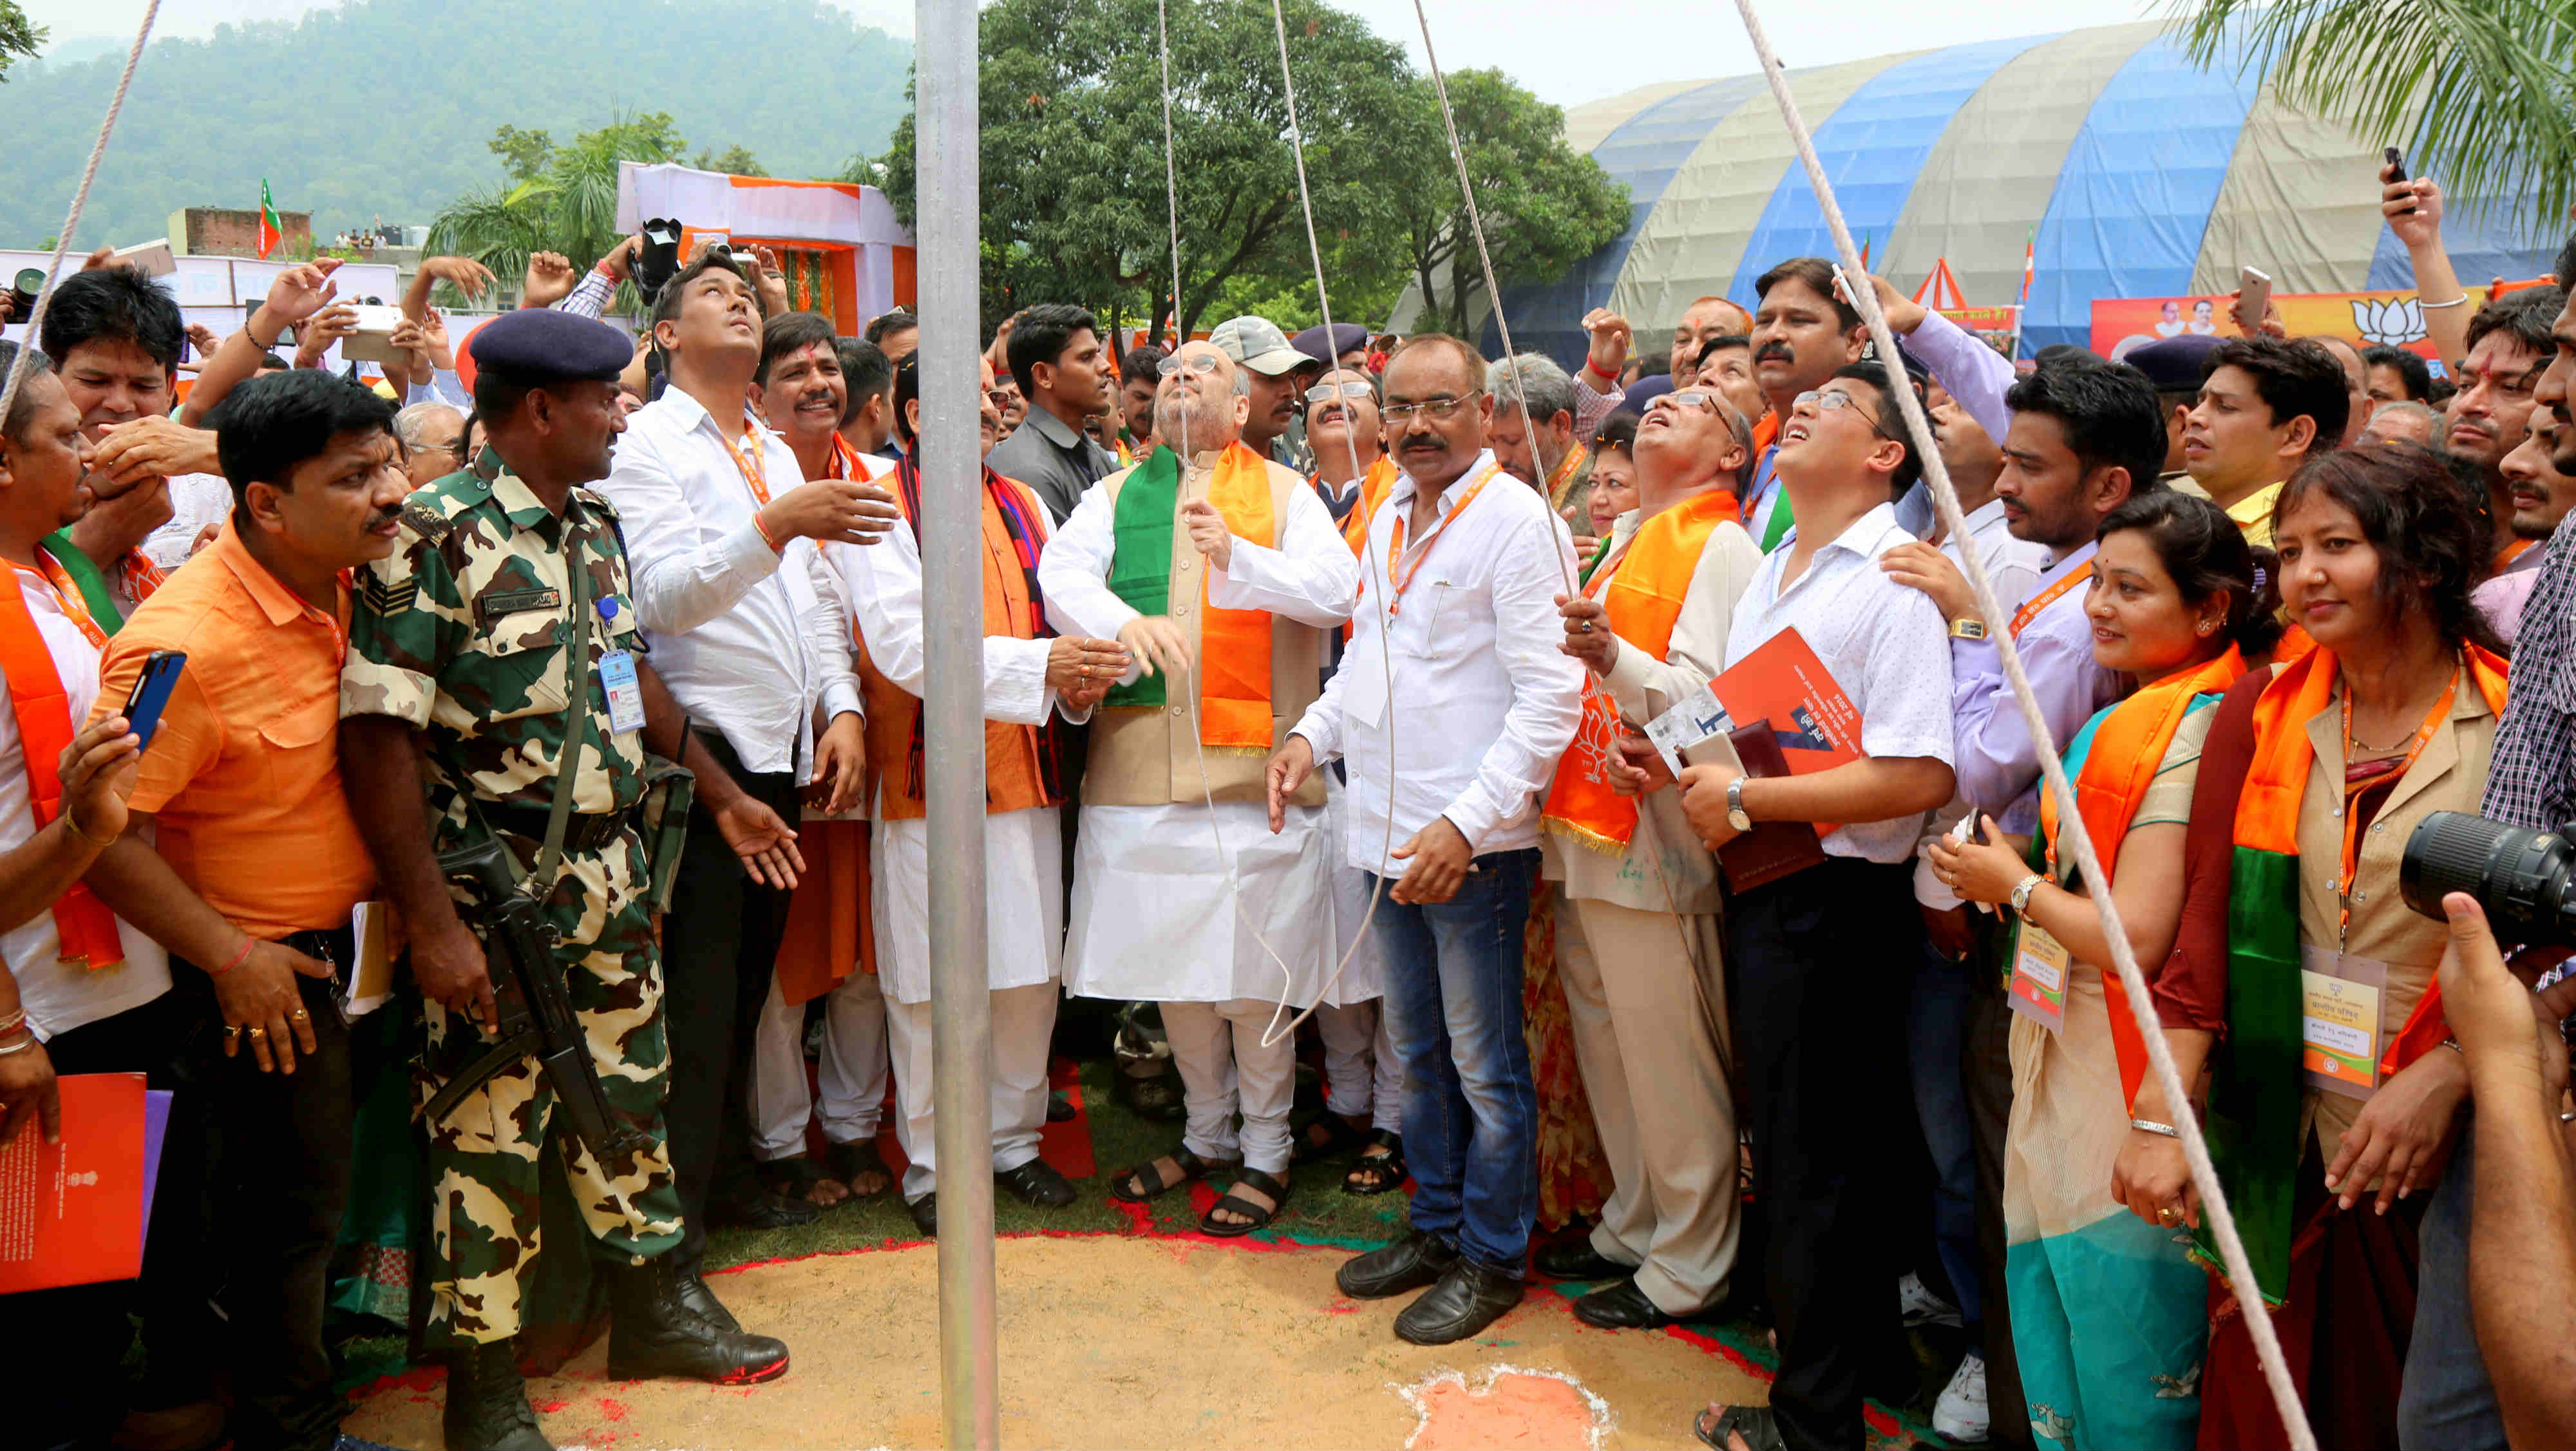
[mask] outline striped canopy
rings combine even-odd
[[[2381,142],[2286,105],[2254,70],[2196,68],[2156,22],[1949,47],[1790,71],[1790,81],[1856,241],[1869,241],[1873,268],[1909,291],[1945,256],[1971,305],[2008,305],[2018,298],[2026,244],[2035,241],[2036,277],[2025,325],[2024,353],[2051,343],[2087,343],[2092,299],[2228,293],[2242,264],[2262,268],[2284,293],[2412,286],[2404,252],[2377,212]],[[1652,86],[1568,111],[1568,138],[1629,186],[1634,209],[1622,235],[1551,283],[1505,289],[1515,343],[1573,363],[1586,348],[1578,320],[1593,306],[1610,305],[1639,328],[1639,350],[1659,359],[1663,337],[1695,298],[1716,293],[1752,306],[1754,280],[1775,261],[1833,250],[1812,189],[1760,76]],[[2460,275],[2473,283],[2545,273],[2565,228],[2508,203],[2482,209],[2446,192],[2445,240]],[[1489,353],[1500,345],[1489,317],[1483,328]]]

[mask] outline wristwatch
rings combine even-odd
[[[2010,906],[2017,914],[2026,912],[2029,899],[2036,887],[2042,884],[2045,878],[2037,873],[2029,873],[2017,883],[2010,894]]]
[[[1982,618],[1964,617],[1950,621],[1948,631],[1951,637],[1964,640],[1981,641],[1988,637],[1988,631]]]
[[[1738,833],[1750,832],[1755,824],[1746,811],[1743,802],[1743,789],[1746,777],[1739,776],[1729,781],[1726,793],[1727,819],[1731,828]]]

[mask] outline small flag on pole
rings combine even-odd
[[[2025,266],[2020,295],[2020,302],[2026,306],[2035,277],[2035,229],[2032,229],[2026,241]]]
[[[274,206],[268,182],[263,178],[261,189],[261,201],[256,243],[256,256],[264,261],[283,239],[282,222]]]

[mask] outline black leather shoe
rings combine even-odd
[[[1522,1283],[1495,1270],[1461,1258],[1454,1262],[1433,1286],[1395,1318],[1397,1336],[1416,1345],[1444,1345],[1474,1337],[1522,1301],[1524,1290]]]
[[[515,1364],[513,1342],[506,1340],[465,1346],[451,1356],[442,1421],[447,1446],[453,1451],[554,1451],[542,1433]]]
[[[677,1277],[677,1292],[681,1304],[710,1324],[729,1331],[739,1331],[741,1327],[738,1321],[716,1297],[700,1273],[691,1271]]]
[[[1067,1098],[1061,1093],[1051,1094],[1046,1122],[1053,1123],[1071,1122],[1076,1116],[1076,1110]]]
[[[685,1378],[730,1385],[757,1384],[785,1375],[790,1362],[787,1349],[780,1341],[713,1324],[688,1308],[681,1299],[680,1281],[685,1278],[666,1253],[644,1264],[616,1270],[612,1291],[612,1314],[607,1369],[610,1379]]]
[[[1534,1255],[1533,1264],[1538,1273],[1559,1281],[1606,1281],[1627,1278],[1635,1273],[1636,1266],[1622,1264],[1599,1253],[1592,1245],[1588,1236],[1576,1236],[1545,1245]]]
[[[1142,1077],[1124,1072],[1123,1068],[1113,1074],[1113,1100],[1141,1118],[1157,1122],[1177,1122],[1186,1117],[1186,1108],[1170,1073]]]
[[[1653,1329],[1673,1324],[1682,1318],[1662,1312],[1630,1278],[1603,1286],[1578,1297],[1574,1303],[1574,1313],[1587,1324],[1606,1329]]]
[[[907,1208],[919,1233],[926,1237],[936,1239],[937,1228],[935,1190],[907,1203]]]
[[[813,1204],[789,1199],[764,1191],[748,1198],[712,1203],[707,1210],[710,1227],[767,1230],[804,1226],[813,1222],[820,1216],[820,1208]]]
[[[1037,1207],[1060,1207],[1072,1204],[1078,1196],[1074,1186],[1057,1170],[1040,1158],[1033,1158],[1026,1163],[1007,1171],[995,1172],[994,1183],[1024,1202]]]
[[[1436,1282],[1459,1258],[1455,1248],[1422,1231],[1409,1231],[1404,1238],[1391,1245],[1355,1257],[1338,1268],[1335,1281],[1342,1293],[1356,1299],[1376,1299],[1401,1294]]]

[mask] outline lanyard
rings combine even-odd
[[[2358,814],[2355,808],[2360,793],[2384,781],[2402,782],[2451,710],[2460,681],[2457,671],[2415,735],[2393,775],[2375,775],[2356,788],[2349,780],[2353,750],[2351,697],[2348,686],[2342,700],[2342,731],[2347,780],[2344,789],[2342,847],[2338,882],[2339,948],[2347,942],[2352,894],[2357,874]]]
[[[94,648],[104,651],[108,643],[108,636],[97,623],[86,601],[62,567],[45,551],[38,549],[37,556],[42,569],[35,571],[20,570],[42,581],[53,593],[62,611]]]
[[[723,440],[747,486],[763,508],[772,501],[765,480],[765,464],[762,458],[764,446],[758,431],[759,425],[746,417],[743,438],[749,449],[730,440]]]
[[[2094,561],[2089,559],[2080,569],[2069,571],[2067,575],[2027,601],[2012,617],[2009,627],[2010,635],[2017,640],[2023,631],[2046,607],[2075,586],[2089,579],[2094,571]]]
[[[1405,550],[1406,514],[1399,512],[1394,520],[1388,570],[1391,592],[1387,613],[1392,616],[1400,612],[1401,597],[1438,541],[1446,536],[1457,519],[1465,513],[1500,470],[1499,463],[1489,463],[1456,506],[1443,517],[1420,539],[1408,565]]]

